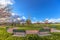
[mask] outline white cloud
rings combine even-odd
[[[25,19],[26,21],[26,17],[24,16],[22,16],[21,19]]]
[[[12,16],[17,15],[15,13],[11,13]]]
[[[36,23],[36,21],[32,21],[32,23]]]
[[[20,18],[17,18],[17,20],[20,20]]]
[[[11,13],[12,16],[20,15],[16,13]]]
[[[1,6],[0,7],[4,7],[8,5],[9,3],[9,5],[13,5],[14,4],[14,0],[0,0],[0,4]]]
[[[48,18],[44,19],[47,20],[48,20]]]
[[[52,19],[48,19],[49,22],[55,23],[56,22],[60,22],[60,18],[54,19],[53,17]]]
[[[12,5],[13,5],[14,1],[15,0],[0,0],[0,4],[5,5],[9,4]]]
[[[60,23],[60,18],[53,18],[49,19],[47,18],[44,20],[48,20],[49,24],[50,22],[55,23],[57,23],[55,22]],[[32,18],[36,20],[34,21],[33,19],[32,23],[36,23],[36,21],[37,23],[36,18]],[[38,22],[43,23],[45,22],[41,20]]]

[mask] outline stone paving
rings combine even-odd
[[[20,33],[16,32],[17,34],[12,35],[15,36],[25,36],[27,34],[36,34],[40,36],[44,36],[51,35],[49,32],[45,32],[45,31],[42,32],[38,30],[25,30],[25,33],[19,32]],[[13,29],[19,29],[16,27],[14,28],[10,28],[6,31],[9,33],[13,33]],[[53,28],[52,27],[50,31],[51,33],[54,32],[60,32],[60,30],[58,30]],[[18,35],[19,33],[20,35]],[[23,34],[21,34],[21,33],[22,33]]]

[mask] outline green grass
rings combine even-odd
[[[19,27],[18,29],[30,30],[40,30],[42,28],[40,27]]]
[[[56,28],[56,29],[60,30],[60,24],[32,24],[30,25],[24,25],[12,26],[8,26],[9,28],[18,27],[19,29],[30,30],[39,30],[43,27],[46,27],[48,25],[48,27],[52,27],[51,28],[55,26]],[[6,25],[6,27],[7,27],[7,26]]]
[[[45,36],[41,37],[40,35],[40,37],[36,35],[28,35],[25,37],[15,37],[13,36],[9,33],[7,33],[6,28],[1,28],[0,26],[0,40],[30,40],[28,39],[33,40],[33,39],[36,40],[60,40],[60,33],[50,33],[53,35],[49,36]],[[32,30],[38,30],[42,28],[40,27],[19,27],[19,29]],[[57,27],[57,29],[60,25],[56,25]],[[50,26],[52,26],[51,24]]]
[[[7,34],[6,28],[0,28],[0,40],[4,40],[8,37],[12,35],[8,33]]]
[[[60,40],[60,33],[50,33],[53,35],[49,36],[45,36],[41,37],[34,35],[28,35],[25,37],[17,37],[13,36],[9,33],[7,33],[6,28],[7,27],[0,27],[0,40],[34,40],[32,39],[37,40]],[[29,30],[40,30],[45,24],[44,25],[42,24],[38,25],[29,25],[31,26],[27,25],[22,27],[21,26],[17,27],[20,29]],[[51,27],[56,26],[56,29],[60,29],[60,24],[55,24],[57,25],[53,24],[49,24],[48,27]],[[13,26],[8,26],[11,27]]]

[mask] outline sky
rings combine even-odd
[[[60,0],[7,0],[8,2],[6,2],[11,4],[13,8],[13,12],[21,17],[25,19],[28,19],[29,16],[32,21],[44,21],[45,19],[48,19],[49,21],[58,21],[59,22],[60,21]],[[12,1],[13,1],[13,2]],[[13,4],[13,5],[12,4]]]

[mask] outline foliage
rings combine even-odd
[[[31,20],[29,19],[27,19],[26,22],[27,24],[31,24]]]

